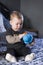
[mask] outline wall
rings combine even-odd
[[[23,14],[24,12],[24,16],[25,15],[31,20],[31,24],[33,27],[34,28],[38,30],[39,32],[39,37],[43,37],[43,0],[21,0],[21,8],[20,9]],[[29,22],[30,21],[26,22],[29,23]]]
[[[14,10],[18,10],[19,12],[20,8],[20,0],[0,0],[0,2],[1,2],[8,7],[11,11]]]

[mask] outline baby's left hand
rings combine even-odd
[[[35,44],[34,40],[30,45],[31,46],[33,46]]]

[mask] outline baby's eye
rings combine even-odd
[[[18,25],[18,24],[19,23],[15,24]]]
[[[24,23],[19,24],[22,25]]]

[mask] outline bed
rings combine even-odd
[[[43,39],[41,38],[35,38],[35,43],[32,47],[31,45],[30,47],[33,53],[34,52],[36,54],[35,58],[31,61],[27,62],[23,61],[23,57],[22,60],[20,58],[19,61],[16,63],[11,63],[5,60],[4,56],[0,56],[0,64],[3,65],[43,65]],[[0,49],[2,50],[1,47]]]

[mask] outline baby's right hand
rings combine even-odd
[[[19,35],[20,40],[23,36],[27,34],[26,32],[22,34],[19,34]]]

